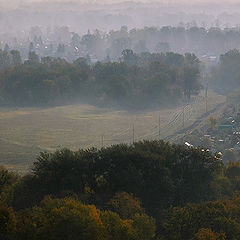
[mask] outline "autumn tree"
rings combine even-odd
[[[108,203],[109,208],[114,212],[118,213],[122,219],[132,219],[137,213],[140,214],[144,213],[144,209],[142,208],[140,200],[139,200],[135,198],[131,195],[125,192],[119,192],[121,193],[116,193],[114,196]]]
[[[12,208],[8,207],[7,207],[0,202],[0,239],[3,240],[13,240],[15,239],[16,229],[16,218],[15,213]]]

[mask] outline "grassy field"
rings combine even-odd
[[[65,147],[75,150],[81,148],[85,148],[106,146],[119,143],[129,143],[133,141],[133,123],[134,125],[134,140],[153,139],[159,139],[159,116],[160,114],[161,138],[165,137],[181,127],[181,113],[183,108],[181,107],[141,113],[131,113],[124,111],[113,111],[105,109],[101,109],[93,106],[80,104],[76,105],[58,107],[43,109],[35,108],[13,109],[0,109],[0,165],[4,165],[8,168],[22,172],[27,172],[40,151],[53,151]],[[205,110],[203,97],[199,96],[195,101],[190,110],[186,110],[186,125]],[[213,94],[209,97],[209,110],[213,108],[218,104],[225,101],[224,97]],[[168,124],[174,120],[176,122],[171,126]]]

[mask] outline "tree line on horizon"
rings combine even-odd
[[[194,52],[198,57],[209,56],[214,56],[218,58],[221,54],[235,48],[240,49],[240,32],[238,27],[232,28],[228,28],[212,27],[210,28],[194,26],[194,24],[187,27],[181,26],[174,27],[172,26],[165,26],[160,28],[156,27],[149,27],[128,29],[128,27],[123,26],[118,30],[113,30],[106,32],[97,29],[94,31],[89,31],[85,34],[81,35],[76,32],[71,31],[68,26],[60,26],[46,32],[39,26],[30,27],[28,35],[21,38],[17,36],[13,39],[9,39],[2,35],[4,41],[0,44],[0,48],[5,50],[16,49],[20,51],[26,59],[29,51],[34,51],[42,57],[48,56],[65,58],[69,61],[73,61],[81,56],[92,55],[102,62],[107,56],[113,61],[119,60],[124,49],[131,49],[138,54],[144,52],[154,52],[158,53],[175,52],[182,54],[186,52]]]

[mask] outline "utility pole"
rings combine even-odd
[[[161,128],[161,123],[160,112],[159,114],[159,118],[158,121],[159,119],[158,124],[158,129],[159,131],[158,132],[158,136],[160,140]]]
[[[133,130],[132,135],[133,144],[134,144],[135,140],[135,133],[134,122],[133,125],[132,132]]]
[[[205,110],[207,114],[208,111],[208,74],[207,76],[208,72],[208,68],[204,68],[203,71],[203,80],[205,80],[206,87],[205,88]]]
[[[205,97],[206,111],[207,114],[208,110],[208,83],[206,80],[206,84]]]
[[[184,129],[185,121],[185,106],[183,106],[183,127]]]
[[[103,149],[104,145],[104,135],[102,133],[101,142],[101,146]]]

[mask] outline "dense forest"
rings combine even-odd
[[[198,93],[201,87],[200,80],[200,60],[193,54],[188,54],[182,55],[170,52],[165,54],[149,53],[136,54],[131,50],[126,49],[122,52],[122,56],[120,62],[109,62],[111,61],[98,62],[93,65],[89,65],[88,59],[80,58],[71,63],[63,59],[59,58],[45,57],[40,59],[38,55],[34,52],[30,52],[28,59],[22,63],[21,57],[19,52],[15,50],[9,51],[0,51],[0,86],[1,105],[26,106],[46,106],[80,102],[85,102],[106,107],[120,107],[133,109],[158,107],[164,104],[167,105],[175,104],[184,100],[184,98],[189,102],[191,95]]]
[[[8,240],[22,239],[26,240],[39,239],[138,239],[148,240],[152,239],[201,240],[211,239],[215,240],[230,240],[239,239],[240,235],[239,206],[239,188],[240,164],[232,162],[225,166],[219,155],[212,155],[209,151],[199,148],[189,148],[179,145],[172,145],[159,140],[151,142],[139,142],[132,145],[117,145],[106,148],[82,150],[75,152],[65,149],[60,150],[54,153],[41,153],[34,163],[31,173],[24,176],[19,176],[3,168],[0,169],[0,233],[1,239]]]

